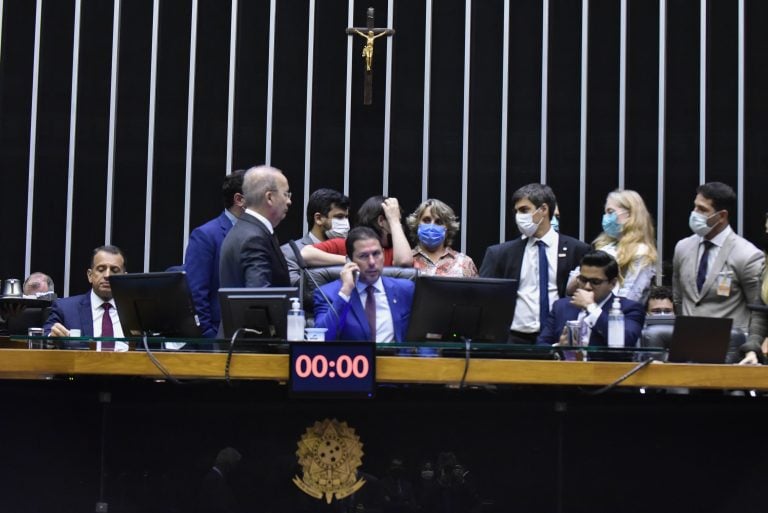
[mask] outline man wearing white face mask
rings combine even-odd
[[[335,190],[327,188],[321,188],[311,193],[307,205],[306,213],[309,230],[305,236],[294,242],[300,251],[305,246],[336,238],[346,238],[350,228],[349,217],[349,211],[350,201],[348,197]],[[288,264],[291,284],[296,285],[299,281],[301,274],[295,254],[289,244],[282,244],[281,249]]]
[[[566,288],[569,272],[577,266],[582,258],[590,249],[588,244],[553,230],[551,222],[557,203],[552,189],[548,185],[534,183],[522,187],[513,194],[511,201],[516,211],[516,223],[523,237],[497,245],[491,246],[487,249],[480,271],[480,277],[517,279],[516,304],[510,329],[510,343],[534,344],[555,300],[566,296]]]
[[[746,305],[760,302],[760,279],[765,261],[764,254],[751,243],[735,233],[729,225],[729,217],[736,209],[736,194],[730,186],[719,182],[709,182],[698,187],[693,209],[689,218],[689,225],[694,234],[678,242],[675,248],[673,264],[673,282],[674,302],[678,314],[690,316],[723,317],[733,318],[733,327],[747,331],[751,315]]]

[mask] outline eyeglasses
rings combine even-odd
[[[589,278],[585,277],[582,275],[578,275],[577,278],[580,283],[584,285],[588,283],[595,287],[599,286],[605,283],[610,281],[609,279]]]
[[[271,192],[282,192],[285,198],[290,199],[291,199],[292,195],[292,192],[288,191],[280,191],[277,189],[272,189],[268,191]]]

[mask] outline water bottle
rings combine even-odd
[[[291,298],[291,307],[287,315],[287,341],[301,341],[304,339],[305,319],[304,311],[302,310],[299,298]]]
[[[614,297],[612,306],[609,311],[608,320],[608,346],[620,348],[625,346],[624,314],[621,309],[620,299],[618,297]]]

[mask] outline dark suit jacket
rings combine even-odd
[[[554,303],[546,323],[537,340],[537,344],[544,345],[550,345],[559,341],[560,336],[567,320],[577,320],[581,309],[571,304],[570,299],[566,297],[558,300]],[[635,347],[641,334],[645,318],[645,310],[643,304],[624,298],[620,298],[622,310],[624,314],[625,334],[625,346],[630,347]],[[611,294],[591,332],[589,346],[607,346],[608,322],[608,314],[615,295]]]
[[[517,239],[488,247],[480,269],[480,276],[490,278],[503,278],[517,280],[515,287],[519,284],[525,246],[528,239],[518,238]],[[559,233],[556,281],[559,297],[565,297],[567,284],[570,271],[578,266],[583,256],[590,250],[590,246],[579,240]]]
[[[222,243],[226,235],[232,229],[232,223],[223,211],[219,216],[196,228],[191,232],[185,256],[184,269],[187,274],[187,279],[200,323],[201,333],[206,337],[215,337],[221,318],[220,307],[218,298],[219,280],[219,262]]]
[[[315,327],[327,328],[326,340],[366,341],[370,339],[370,328],[358,293],[355,288],[348,303],[337,294],[341,288],[341,280],[337,280],[320,287],[333,306],[333,311],[319,291],[315,290],[314,297],[315,319]],[[382,279],[392,316],[395,341],[402,342],[405,338],[408,328],[415,286],[411,280],[394,278],[383,276]]]
[[[43,327],[46,335],[50,334],[52,326],[56,323],[60,323],[68,329],[80,329],[82,337],[93,336],[93,320],[91,308],[90,292],[84,294],[72,296],[55,300],[53,304],[48,318]]]
[[[264,224],[251,214],[244,213],[223,240],[220,256],[220,287],[246,287],[250,288],[267,287],[285,287],[290,286],[289,274],[287,264],[277,241],[269,232]]]

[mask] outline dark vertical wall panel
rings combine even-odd
[[[628,2],[627,41],[626,139],[625,148],[625,188],[636,190],[643,198],[654,219],[660,220],[664,217],[657,210],[658,131],[659,49],[659,1],[634,0]]]
[[[234,143],[233,152],[233,169],[243,169],[265,160],[268,61],[269,43],[269,21],[270,13],[268,1],[254,2],[240,0],[238,5],[237,58],[236,70]],[[297,25],[293,36],[300,40],[300,31],[306,29]],[[296,78],[302,74],[298,71],[300,64],[296,61]]]
[[[131,271],[137,272],[143,269],[143,260],[145,236],[145,194],[147,182],[147,160],[149,111],[153,0],[134,0],[122,3],[121,15],[120,65],[118,79],[118,95],[116,137],[113,228],[112,241],[124,250],[129,261],[128,266]],[[82,267],[82,263],[73,260],[73,265]]]
[[[424,68],[426,5],[425,0],[413,2],[396,2],[395,7],[395,16],[394,25],[396,32],[393,43],[392,100],[390,168],[390,195],[397,197],[404,209],[412,211],[421,202],[421,179],[423,146]]]
[[[765,64],[768,60],[768,44],[766,44],[766,32],[763,20],[768,19],[768,3],[757,0],[746,1],[746,39],[745,72],[746,76],[745,99],[745,173],[746,184],[744,198],[745,226],[744,235],[761,247],[768,250],[768,238],[765,234],[765,214],[768,210],[768,203],[765,192],[768,188],[768,94],[768,68]]]
[[[189,67],[191,2],[165,2],[160,3],[160,23],[158,57],[154,169],[153,184],[150,270],[158,271],[181,263],[184,213],[187,111]]]
[[[276,36],[272,146],[272,165],[282,169],[287,176],[292,191],[296,191],[292,207],[278,228],[278,235],[282,241],[294,237],[300,231],[302,212],[302,189],[305,162],[306,96],[307,45],[308,39],[309,2],[305,0],[294,2],[277,2],[277,29]]]
[[[44,2],[43,6],[36,147],[34,202],[32,236],[31,270],[50,270],[55,283],[63,283],[63,262],[50,248],[64,249],[65,226],[66,202],[47,199],[59,197],[61,191],[66,191],[69,135],[70,87],[73,25],[74,15],[73,2]]]
[[[516,189],[525,184],[540,182],[541,113],[542,33],[542,21],[543,15],[542,2],[537,0],[510,1],[510,27],[508,115],[507,170],[507,183],[506,194],[509,199]],[[519,235],[515,222],[514,205],[507,204],[506,223],[506,239],[512,239]],[[550,94],[556,89],[551,82],[549,88]]]
[[[585,224],[586,241],[591,241],[602,231],[601,220],[605,199],[608,193],[618,187],[619,98],[620,46],[620,2],[613,0],[590,0],[588,82],[587,159],[587,183],[586,187]]]
[[[475,229],[467,231],[467,246],[465,250],[480,266],[486,246],[498,242],[498,187],[488,187],[494,183],[499,183],[500,177],[501,113],[502,51],[488,56],[488,48],[502,48],[504,7],[502,1],[472,3],[472,35],[469,137],[469,167],[467,216],[469,225],[475,225]],[[454,205],[458,216],[461,211],[461,205]],[[453,244],[458,247],[460,240]]]
[[[551,185],[557,197],[561,214],[561,232],[578,237],[580,130],[581,3],[564,0],[551,0],[550,5],[549,88],[548,136],[547,153],[547,183]]]
[[[668,1],[667,21],[667,68],[666,107],[665,190],[674,191],[666,201],[664,244],[667,251],[664,257],[671,262],[675,243],[680,239],[690,234],[688,220],[699,181],[699,8],[699,2],[687,2],[680,0]]]

